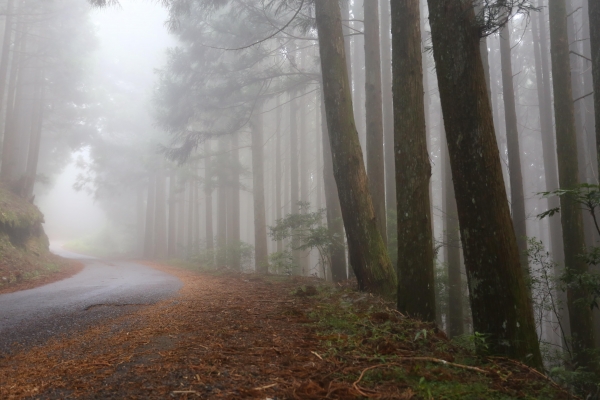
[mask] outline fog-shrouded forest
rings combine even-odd
[[[600,399],[600,0],[136,0],[0,0],[0,337],[0,379],[20,389],[0,389],[1,398],[194,398],[540,398]],[[137,373],[126,350],[90,352],[127,345],[135,336],[146,354]],[[51,358],[65,349],[84,345],[87,363]],[[121,321],[110,332],[128,332],[108,344],[107,334],[88,336],[108,321]],[[260,344],[255,337],[270,330],[290,343]],[[45,294],[65,299],[60,312],[43,309]],[[82,290],[71,303],[95,315],[65,312],[71,291]],[[41,359],[37,372],[8,373]],[[73,342],[46,342],[60,333],[71,333]],[[35,350],[8,351],[9,340]],[[62,384],[39,383],[51,371]],[[113,279],[115,287],[94,291]],[[136,332],[131,321],[147,324]],[[189,346],[204,352],[195,359]],[[72,365],[54,370],[48,363]],[[288,323],[268,320],[278,314]],[[250,349],[263,354],[250,359]]]

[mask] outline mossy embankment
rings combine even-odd
[[[51,254],[49,250],[49,241],[43,229],[44,216],[38,208],[29,201],[14,194],[8,189],[0,185],[0,293],[29,288],[50,282],[72,274],[81,268],[78,264]]]

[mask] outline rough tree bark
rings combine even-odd
[[[347,266],[344,242],[344,228],[337,184],[334,177],[332,156],[323,94],[321,92],[321,123],[322,137],[323,159],[323,175],[326,206],[326,213],[327,223],[330,234],[334,235],[336,241],[331,254],[331,273],[333,282],[339,282],[347,279]]]
[[[366,140],[367,168],[369,187],[377,220],[382,237],[387,245],[386,211],[385,196],[385,180],[383,136],[382,85],[381,62],[379,31],[379,9],[377,0],[366,3],[364,10],[364,36],[365,70]]]
[[[391,210],[396,211],[396,193],[394,143],[394,123],[392,93],[392,65],[391,42],[391,27],[390,4],[390,0],[380,0],[380,29],[381,51],[382,83],[383,113],[384,144],[385,168],[386,207],[389,212]],[[396,234],[396,229],[395,224],[388,220],[390,226],[387,226],[389,239],[390,234]]]
[[[459,217],[465,262],[469,285],[474,331],[490,335],[486,343],[491,354],[498,354],[521,360],[535,367],[541,367],[542,363],[528,291],[520,267],[519,254],[508,205],[494,129],[491,110],[481,58],[479,29],[471,3],[458,0],[429,0],[430,21],[434,56],[444,119]]]
[[[464,334],[463,297],[460,254],[460,240],[457,208],[449,156],[442,119],[440,124],[441,136],[441,150],[443,153],[443,165],[444,171],[443,188],[446,238],[445,253],[445,259],[448,270],[448,308],[447,333],[450,338]]]
[[[505,113],[506,135],[509,166],[509,174],[513,224],[517,241],[520,257],[521,266],[528,280],[529,274],[527,251],[527,237],[525,204],[521,163],[520,156],[519,135],[517,123],[517,118],[513,79],[511,55],[509,23],[501,27],[500,36],[500,44],[501,66],[503,96]]]
[[[423,83],[420,18],[420,4],[418,0],[391,2],[393,86],[395,153],[397,200],[398,258],[398,307],[400,311],[427,321],[435,321],[436,314],[433,253],[433,238],[431,221],[429,183],[431,175],[431,168],[427,146]]]
[[[552,72],[553,80],[556,136],[559,181],[561,189],[569,189],[578,186],[578,162],[577,143],[572,92],[567,27],[567,17],[565,0],[549,0],[549,6]],[[569,312],[572,342],[575,360],[580,366],[590,367],[592,362],[590,355],[586,351],[594,348],[593,326],[591,309],[584,302],[579,301],[585,297],[585,293],[579,289],[571,287],[567,289],[567,301]],[[565,266],[577,273],[583,273],[588,271],[588,266],[580,254],[585,251],[585,243],[581,210],[575,199],[568,196],[562,196],[560,200],[565,262]]]
[[[337,184],[344,223],[351,253],[352,265],[361,289],[391,297],[396,292],[396,278],[377,224],[373,205],[368,189],[368,182],[352,110],[352,101],[347,71],[339,4],[337,0],[323,0],[315,3],[315,14],[319,37],[319,45],[327,122],[333,159],[334,176]]]

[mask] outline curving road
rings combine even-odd
[[[14,344],[29,345],[41,344],[52,336],[72,333],[107,319],[119,316],[134,309],[175,295],[182,285],[178,278],[142,265],[126,261],[108,261],[73,253],[51,246],[51,250],[62,257],[76,259],[84,263],[85,267],[80,273],[64,280],[33,289],[0,295],[0,356],[9,352]]]

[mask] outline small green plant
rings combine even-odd
[[[323,225],[323,221],[326,210],[322,209],[314,212],[310,212],[310,204],[306,202],[299,202],[300,213],[294,214],[289,214],[285,217],[276,221],[276,225],[269,227],[269,235],[275,240],[280,240],[291,239],[290,246],[291,250],[304,250],[317,249],[319,256],[319,266],[323,272],[323,276],[327,276],[327,271],[331,263],[331,255],[335,247],[343,244],[343,239],[330,232],[327,227]],[[293,269],[293,261],[289,266]]]

